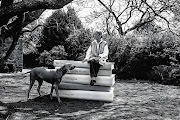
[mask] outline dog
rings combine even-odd
[[[44,81],[45,81],[52,84],[50,95],[50,99],[52,100],[52,97],[53,89],[55,89],[57,98],[59,103],[61,103],[61,101],[59,97],[58,87],[61,81],[63,75],[69,70],[71,70],[75,68],[75,66],[69,63],[66,63],[65,65],[58,69],[54,70],[50,70],[43,67],[37,67],[32,69],[32,70],[26,73],[30,73],[30,83],[27,95],[27,102],[29,99],[29,95],[32,87],[35,81],[36,80],[37,80],[39,84],[37,89],[39,96],[41,96],[40,92],[40,88],[43,82]]]

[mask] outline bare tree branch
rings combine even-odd
[[[106,30],[109,35],[110,35],[109,26],[109,22],[108,21],[110,18],[110,13],[109,13],[107,18],[105,18],[106,20]]]
[[[158,10],[159,13],[158,13],[146,2],[144,2],[153,12],[155,15],[156,16],[160,18],[166,22],[169,29],[172,29],[170,27],[170,23],[166,18],[159,14],[161,13],[161,12],[167,9],[168,7],[169,6],[165,6],[161,7],[159,11]],[[165,5],[167,4],[165,3],[164,3]]]
[[[119,34],[123,35],[122,24],[121,22],[116,15],[115,12],[114,12],[109,8],[100,0],[98,0],[109,12],[113,15],[115,19],[118,26],[118,30]]]
[[[38,25],[32,29],[27,28],[23,28],[22,30],[22,34],[28,32],[32,32],[38,28],[41,27],[45,26],[40,24]]]
[[[129,33],[128,32],[138,28],[144,25],[153,21],[155,19],[153,19],[140,23],[138,23],[132,27],[127,29],[124,33],[125,34]]]
[[[122,25],[127,23],[130,19],[132,17],[132,13],[134,9],[131,9],[129,13],[129,17],[123,22],[122,21]]]
[[[119,18],[128,8],[129,8],[130,4],[131,1],[129,0],[128,3],[124,9],[123,11],[122,9],[122,13],[121,11],[117,17]]]

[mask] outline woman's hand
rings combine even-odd
[[[93,59],[97,61],[101,58],[99,57],[93,57],[89,59],[92,60],[93,60]]]
[[[82,59],[82,63],[87,62],[90,60],[88,59],[84,59],[83,61]]]
[[[90,59],[86,59],[82,60],[82,63],[90,61],[94,59],[95,60],[97,61],[101,58],[99,57],[91,57]]]

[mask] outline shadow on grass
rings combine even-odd
[[[79,100],[73,99],[69,99],[61,98],[62,101],[61,104],[59,104],[56,97],[53,97],[53,100],[50,99],[49,95],[44,95],[46,96],[38,97],[37,97],[28,101],[23,101],[12,103],[4,103],[0,102],[0,106],[3,106],[8,108],[8,114],[5,116],[3,117],[8,117],[8,120],[12,120],[16,118],[14,117],[18,117],[22,119],[28,118],[28,120],[31,119],[41,119],[51,117],[59,117],[69,119],[75,117],[70,113],[75,113],[81,111],[88,111],[83,113],[83,115],[87,113],[88,115],[90,110],[97,108],[98,109],[104,105],[105,103],[106,102],[96,101]]]

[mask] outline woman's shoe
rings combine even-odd
[[[90,85],[93,86],[94,86],[94,85],[96,82],[96,80],[91,80]]]

